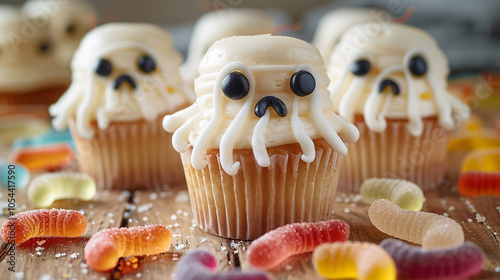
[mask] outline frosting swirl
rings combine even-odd
[[[348,144],[357,141],[359,134],[355,126],[345,121],[334,113],[327,88],[329,81],[323,67],[324,62],[317,49],[303,41],[285,36],[258,35],[254,36],[236,36],[223,39],[213,44],[207,52],[199,66],[200,75],[195,82],[196,102],[191,107],[164,118],[164,127],[167,131],[174,132],[173,145],[179,153],[193,147],[192,160],[193,167],[201,169],[206,165],[203,158],[206,148],[215,148],[220,150],[222,167],[228,174],[233,175],[237,172],[239,164],[232,162],[233,149],[252,149],[258,163],[262,166],[268,166],[269,158],[265,148],[293,143],[299,143],[304,153],[302,157],[304,161],[311,162],[315,159],[314,139],[324,138],[339,154],[346,154],[347,149],[339,134]]]

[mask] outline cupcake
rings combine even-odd
[[[35,19],[46,24],[49,31],[54,45],[56,58],[61,65],[68,67],[68,73],[72,57],[84,35],[90,30],[96,26],[97,17],[97,13],[95,9],[89,2],[82,0],[67,0],[63,1],[57,0],[28,0],[22,7],[22,12],[27,16]]]
[[[264,35],[251,36],[236,36],[219,40],[210,47],[199,66],[200,75],[195,82],[196,102],[186,109],[165,117],[163,125],[167,131],[173,132],[173,146],[181,154],[194,216],[199,226],[210,233],[223,237],[248,240],[255,239],[268,231],[288,223],[326,220],[332,211],[342,157],[347,153],[346,143],[354,143],[358,137],[357,129],[334,113],[327,88],[329,80],[324,69],[324,62],[317,49],[305,42],[291,37]]]
[[[57,129],[63,129],[68,125],[76,144],[78,162],[82,171],[94,177],[99,189],[131,189],[148,188],[166,184],[176,184],[184,180],[180,158],[171,145],[171,135],[161,129],[161,121],[164,115],[169,114],[186,107],[192,103],[194,95],[183,82],[178,72],[178,68],[182,61],[180,54],[174,50],[172,40],[168,32],[154,25],[137,23],[112,23],[95,28],[84,37],[72,61],[73,82],[68,90],[57,103],[50,107],[50,112],[53,117],[53,126]]]
[[[468,106],[448,92],[446,79],[449,72],[447,59],[432,37],[420,29],[398,24],[387,24],[369,33],[360,33],[369,23],[354,26],[345,33],[331,54],[330,62],[327,68],[331,81],[330,88],[336,111],[348,121],[354,122],[360,132],[360,140],[351,149],[343,164],[343,168],[339,181],[339,187],[356,193],[361,183],[367,178],[376,177],[404,179],[418,184],[424,191],[435,189],[443,181],[446,167],[447,145],[450,132],[471,114]]]
[[[24,16],[18,8],[10,6],[0,5],[0,105],[4,105],[0,109],[10,110],[9,106],[32,105],[48,105],[56,101],[67,88],[70,82],[70,74],[69,67],[57,64],[56,53],[50,32],[45,25],[37,25],[36,19]]]
[[[186,62],[180,67],[181,74],[186,82],[192,86],[196,77],[198,76],[198,66],[203,56],[210,46],[216,41],[220,39],[236,35],[250,35],[267,34],[272,33],[275,29],[276,25],[270,15],[266,12],[258,9],[246,8],[240,8],[236,9],[231,9],[217,10],[205,14],[197,20],[193,30],[189,47]]]

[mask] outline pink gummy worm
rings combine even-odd
[[[391,255],[395,262],[398,272],[398,276],[406,278],[435,279],[462,279],[475,274],[481,270],[484,262],[484,258],[480,249],[471,242],[466,242],[460,245],[444,249],[423,249],[419,247],[412,247],[398,240],[392,239],[386,239],[380,245]]]
[[[315,248],[323,243],[329,243],[339,241],[347,241],[350,231],[349,225],[345,222],[340,220],[334,219],[335,220],[324,221],[313,223],[296,223],[283,226],[269,232],[257,239],[252,243],[247,252],[247,259],[252,266],[261,269],[269,269],[277,265],[290,256],[302,253],[314,251]]]
[[[218,273],[214,271],[217,269],[217,263],[215,257],[210,252],[203,249],[198,249],[189,252],[181,258],[177,266],[175,274],[177,280],[268,280],[269,278],[262,272],[243,272],[235,271],[227,273]]]

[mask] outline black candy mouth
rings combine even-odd
[[[271,107],[274,109],[278,116],[283,117],[287,116],[287,108],[283,101],[276,97],[272,96],[266,96],[259,100],[255,106],[254,111],[256,116],[260,118],[264,115],[268,108]]]
[[[130,76],[125,74],[126,75],[122,75],[115,80],[114,84],[114,88],[115,90],[119,88],[124,82],[128,83],[131,88],[134,89],[136,88],[136,84],[134,80]]]

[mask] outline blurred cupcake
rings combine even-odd
[[[202,229],[223,237],[249,240],[254,239],[268,231],[288,223],[317,221],[327,219],[332,210],[341,160],[347,152],[346,143],[354,143],[358,137],[357,129],[334,113],[327,88],[329,81],[324,69],[324,62],[317,49],[305,42],[291,37],[265,35],[229,37],[216,42],[208,50],[199,67],[200,76],[195,81],[196,102],[191,107],[164,118],[164,129],[173,133],[173,147],[181,153],[195,219]]]
[[[165,114],[172,113],[191,104],[194,95],[183,83],[178,71],[181,60],[180,54],[174,50],[172,40],[168,32],[154,25],[135,23],[114,23],[100,26],[87,34],[82,41],[72,61],[73,82],[68,90],[57,103],[50,107],[50,112],[54,117],[53,124],[55,128],[62,129],[69,125],[77,147],[79,165],[82,171],[94,177],[99,188],[128,189],[149,188],[164,184],[175,184],[183,181],[182,166],[179,157],[171,145],[171,135],[161,129],[161,119]]]
[[[28,0],[22,7],[22,12],[27,16],[47,25],[50,34],[55,47],[55,54],[59,63],[69,68],[73,55],[84,35],[90,30],[96,26],[97,18],[97,13],[95,9],[89,2],[82,0],[67,0],[63,1],[57,0]]]
[[[58,64],[56,58],[56,53],[51,35],[45,25],[38,25],[34,18],[24,16],[19,9],[10,6],[0,5],[0,105],[6,106],[21,105],[48,105],[56,101],[67,88],[70,82],[70,72],[68,67]]]
[[[198,66],[202,58],[208,49],[215,41],[228,37],[236,35],[253,35],[274,33],[273,32],[277,26],[271,17],[267,12],[258,9],[246,8],[216,10],[205,14],[198,19],[194,27],[191,37],[186,61],[180,68],[181,74],[186,82],[192,86],[196,77],[198,77]]]
[[[446,79],[449,72],[447,59],[431,36],[420,29],[397,24],[378,25],[376,29],[370,28],[371,32],[359,32],[366,29],[367,23],[354,26],[345,33],[331,55],[330,62],[327,67],[331,82],[330,88],[336,111],[349,121],[353,121],[360,131],[360,139],[350,150],[349,156],[345,159],[338,187],[357,192],[363,180],[373,177],[395,178],[413,181],[425,190],[433,190],[443,181],[446,167],[447,147],[450,131],[458,126],[460,122],[468,117],[470,113],[468,106],[448,92]]]

